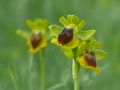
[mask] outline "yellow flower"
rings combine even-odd
[[[84,54],[81,56],[76,57],[76,59],[80,64],[82,66],[86,68],[94,70],[96,72],[100,72],[100,68],[97,66],[95,53],[90,50],[86,50]]]
[[[53,37],[53,39],[51,41],[52,43],[57,45],[58,46],[62,47],[63,48],[69,48],[73,49],[78,46],[79,42],[78,35],[77,35],[79,30],[81,29],[79,28],[81,24],[81,20],[76,16],[72,15],[68,15],[66,20],[64,17],[60,17],[60,22],[62,23],[64,27],[63,27],[56,25],[50,25],[49,28],[51,30]]]
[[[45,47],[47,44],[47,40],[43,38],[39,30],[37,30],[35,31],[34,29],[34,33],[33,31],[30,37],[30,39],[28,39],[27,44],[28,44],[30,48],[30,52],[33,52],[34,53]]]
[[[37,19],[33,21],[29,20],[27,20],[27,26],[30,28],[31,32],[26,32],[22,30],[17,30],[17,34],[21,35],[22,36],[26,39],[27,43],[28,47],[29,45],[29,50],[31,53],[35,53],[42,49],[42,48],[46,47],[47,43],[47,41],[48,37],[46,37],[47,33],[47,27],[48,23],[47,25],[47,20]]]
[[[76,47],[79,43],[79,40],[77,38],[73,37],[72,36],[68,37],[65,35],[61,35],[61,36],[60,38],[60,34],[58,38],[55,38],[55,37],[50,41],[53,43],[57,45],[58,46],[60,46],[64,48],[72,48],[72,49]],[[66,39],[66,37],[67,37],[67,38]]]

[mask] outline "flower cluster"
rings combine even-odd
[[[85,26],[85,21],[80,19],[76,16],[72,15],[68,15],[67,18],[63,17],[60,17],[60,22],[64,25],[62,26],[54,25],[50,25],[49,28],[51,32],[52,36],[52,38],[51,42],[56,45],[62,48],[63,53],[67,56],[71,58],[73,58],[79,62],[81,66],[94,70],[99,73],[100,69],[97,65],[97,61],[103,58],[106,54],[106,52],[100,49],[102,46],[100,42],[95,40],[93,37],[96,31],[97,30],[92,29],[88,30],[83,30],[84,24]]]
[[[30,30],[31,31],[26,32],[22,30],[17,30],[17,34],[18,34],[22,36],[26,39],[27,43],[27,45],[28,45],[30,49],[28,50],[32,53],[35,53],[42,49],[42,48],[46,47],[48,38],[46,37],[48,33],[47,34],[48,30],[47,32],[48,23],[47,20],[39,19],[35,19],[34,21],[30,20],[27,20],[26,23],[28,27]]]

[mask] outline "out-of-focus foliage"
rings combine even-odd
[[[119,11],[120,5],[120,0],[6,0],[0,0],[0,90],[15,90],[14,82],[13,82],[16,77],[16,81],[19,86],[20,90],[27,90],[27,68],[29,56],[27,49],[28,49],[23,41],[20,37],[16,35],[16,29],[21,28],[27,28],[23,25],[25,25],[25,20],[27,19],[44,18],[49,20],[49,24],[59,24],[58,19],[59,17],[64,15],[65,16],[69,14],[74,14],[87,21],[87,25],[85,29],[93,28],[94,27],[97,31],[96,38],[102,42],[103,42],[103,46],[104,48],[108,53],[108,54],[107,58],[99,63],[102,68],[102,72],[101,73],[97,75],[92,72],[88,71],[85,69],[81,68],[80,81],[82,90],[119,90],[120,86],[120,62],[119,57],[120,47],[119,49],[120,44],[119,40],[120,36],[120,9]],[[71,60],[65,60],[69,58],[67,58],[61,53],[60,49],[50,43],[46,49],[46,86],[47,90],[73,90],[73,85],[71,73]],[[40,85],[39,82],[39,78],[40,76],[38,59],[37,54],[34,61],[33,72],[32,76],[33,78],[33,82],[34,90],[38,90]],[[12,78],[14,80],[11,80],[11,76]],[[85,73],[90,73],[88,74]]]

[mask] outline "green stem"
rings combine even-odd
[[[78,72],[79,72],[78,66],[79,64],[74,58],[73,61],[73,74],[74,86],[74,90],[80,90],[79,87]]]
[[[41,83],[40,87],[41,85],[40,90],[45,90],[45,50],[42,50],[40,54],[40,85]]]
[[[29,90],[32,90],[32,69],[33,57],[35,55],[31,54],[30,53],[30,58],[28,64],[28,81],[29,87],[28,85]]]

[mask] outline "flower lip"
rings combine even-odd
[[[94,67],[96,67],[96,60],[95,53],[89,50],[86,50],[85,53],[84,58],[88,65]]]
[[[39,45],[42,39],[42,36],[40,32],[38,31],[34,31],[36,32],[32,32],[30,39],[30,43],[31,43],[33,49],[37,48]]]
[[[63,45],[66,44],[72,40],[73,36],[73,28],[64,28],[60,34],[59,34],[58,38],[58,42]]]

